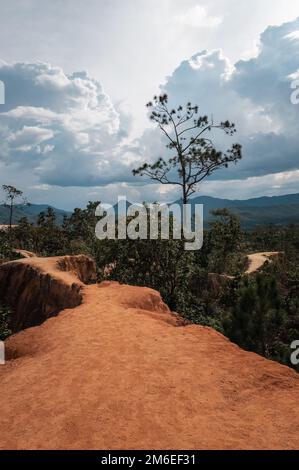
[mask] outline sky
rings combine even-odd
[[[11,184],[22,190],[31,202],[51,204],[60,208],[71,209],[76,206],[84,206],[89,199],[115,203],[118,196],[126,196],[132,201],[142,200],[174,201],[178,196],[176,187],[158,185],[132,176],[132,169],[147,161],[152,162],[165,154],[165,141],[149,120],[145,104],[157,93],[166,92],[174,105],[192,102],[198,104],[202,113],[210,115],[217,121],[228,119],[235,122],[238,131],[233,140],[243,145],[243,159],[237,165],[216,173],[199,187],[199,193],[217,197],[241,199],[299,192],[299,136],[298,129],[299,105],[291,102],[292,84],[299,80],[299,0],[209,0],[32,0],[0,0],[0,80],[5,84],[5,104],[0,104],[0,184]],[[229,145],[221,137],[218,145]]]

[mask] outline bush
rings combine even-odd
[[[10,311],[8,307],[2,304],[0,304],[0,340],[2,341],[6,339],[12,333],[9,327],[9,319]]]

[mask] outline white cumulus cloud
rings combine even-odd
[[[122,190],[132,195],[139,194],[141,200],[151,196],[155,199],[161,198],[161,188],[155,185],[142,186],[142,179],[134,178],[131,171],[145,161],[153,161],[165,154],[165,142],[162,135],[152,127],[147,129],[140,139],[130,142],[128,138],[131,118],[123,114],[104,91],[100,83],[85,72],[67,74],[60,68],[42,63],[20,63],[12,64],[0,63],[0,79],[6,84],[6,104],[0,108],[0,168],[13,180],[13,175],[21,170],[30,174],[31,186],[36,188],[83,187],[86,194],[89,188],[105,187],[110,195]],[[221,50],[204,50],[181,62],[160,87],[161,91],[168,93],[170,102],[174,105],[183,104],[191,101],[199,105],[201,114],[213,116],[214,121],[230,120],[235,122],[238,132],[233,139],[243,144],[243,160],[237,165],[216,173],[206,187],[210,191],[226,187],[228,192],[232,190],[233,180],[236,188],[248,187],[248,195],[254,194],[254,187],[271,191],[279,186],[286,192],[288,187],[293,191],[299,179],[299,136],[298,131],[299,107],[290,102],[292,80],[298,77],[299,65],[299,19],[292,22],[267,28],[261,36],[257,56],[232,64]],[[198,25],[209,13],[197,9],[193,21]],[[229,147],[232,142],[228,137],[223,140],[216,138],[219,145]],[[188,11],[178,20],[186,25]],[[174,197],[173,188],[169,188],[169,198]]]
[[[214,28],[218,26],[222,23],[222,18],[218,16],[213,16],[209,15],[205,7],[200,5],[195,5],[184,13],[179,15],[175,16],[175,22],[180,25],[189,27],[198,28]]]
[[[221,50],[199,52],[179,65],[161,86],[161,92],[168,93],[170,106],[185,104],[189,101],[199,105],[199,110],[202,115],[213,116],[214,122],[219,122],[228,119],[236,124],[238,132],[233,139],[243,145],[243,159],[235,166],[216,172],[211,178],[220,180],[245,179],[253,177],[275,174],[299,169],[299,136],[298,132],[299,112],[299,105],[293,105],[290,99],[292,91],[291,87],[292,79],[297,76],[299,68],[299,41],[293,41],[299,30],[299,18],[295,21],[278,26],[267,28],[260,38],[259,52],[255,57],[232,64],[224,55]],[[163,155],[164,142],[155,130],[145,132],[140,145],[145,161],[149,159],[153,160]],[[232,140],[215,134],[215,143],[228,149]]]
[[[92,78],[85,72],[79,72],[68,75],[60,68],[43,63],[22,63],[8,64],[2,63],[0,67],[0,79],[6,84],[6,104],[0,108],[0,157],[7,165],[16,163],[21,167],[31,170],[43,184],[58,184],[62,186],[76,185],[83,186],[106,184],[112,181],[123,178],[128,165],[126,159],[123,163],[119,157],[119,148],[127,134],[128,119],[118,111],[98,81]]]

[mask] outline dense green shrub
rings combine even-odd
[[[9,308],[4,305],[5,304],[0,304],[0,340],[2,341],[6,339],[10,334],[11,336],[11,331],[9,327],[9,318],[10,312]]]

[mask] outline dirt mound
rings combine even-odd
[[[19,249],[14,249],[13,251],[22,258],[30,258],[38,256],[34,253],[27,250]]]
[[[220,295],[231,281],[232,281],[236,278],[234,276],[226,275],[228,274],[209,273],[208,276],[208,286],[209,290],[213,292],[214,295]]]
[[[243,275],[251,275],[255,274],[264,266],[266,262],[270,262],[276,257],[283,253],[279,252],[261,252],[247,255],[247,267]],[[226,274],[210,273],[208,275],[208,285],[210,290],[216,295],[220,295],[227,286],[232,281],[237,277]]]
[[[272,258],[276,257],[280,254],[282,253],[278,252],[263,252],[261,253],[257,253],[251,254],[247,256],[249,265],[248,266],[247,271],[246,269],[245,274],[252,274],[256,272],[262,268],[264,264],[268,261],[268,262],[272,260]]]
[[[6,340],[8,363],[0,368],[0,424],[2,431],[0,437],[1,449],[187,449],[255,449],[298,448],[299,411],[297,404],[299,392],[299,376],[291,369],[242,350],[212,329],[193,325],[173,327],[175,317],[162,302],[159,294],[151,289],[120,285],[116,283],[104,283],[100,285],[80,286],[84,300],[78,307],[64,310],[57,317],[47,320],[40,326],[23,331]],[[57,275],[57,261],[47,261],[49,276],[53,280]],[[31,266],[32,260],[27,260],[28,266],[45,276],[45,264]],[[60,280],[69,286],[71,274],[59,271]],[[25,273],[22,262],[12,272],[11,283],[19,270]]]
[[[33,257],[5,263],[0,266],[0,298],[12,308],[11,328],[14,333],[26,328],[40,324],[48,318],[55,315],[64,308],[74,307],[80,304],[82,300],[82,285],[90,280],[95,279],[95,266],[93,261],[86,256],[82,255],[51,258],[41,258]]]

